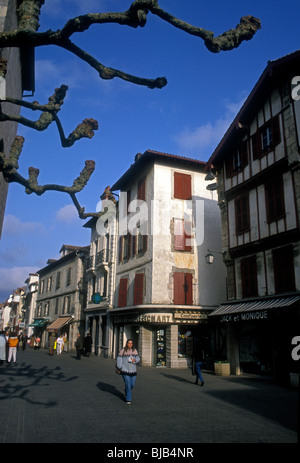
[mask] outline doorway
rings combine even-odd
[[[155,331],[156,340],[155,338],[155,350],[156,356],[155,354],[156,362],[156,366],[166,366],[166,338],[165,334],[166,332],[164,328],[160,328]]]

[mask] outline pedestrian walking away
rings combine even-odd
[[[6,340],[5,333],[6,332],[2,331],[0,333],[0,364],[4,364],[6,360],[6,346],[7,342]]]
[[[56,338],[55,333],[53,332],[51,332],[49,339],[49,345],[48,343],[49,351],[49,355],[52,356],[53,356],[55,348]]]
[[[202,344],[198,341],[195,346],[193,356],[193,361],[195,365],[195,373],[196,377],[195,382],[196,386],[198,384],[198,380],[200,380],[200,385],[203,386],[204,382],[201,371],[204,359],[204,352]]]
[[[20,338],[22,345],[22,350],[24,351],[26,348],[28,338],[26,333],[24,331],[21,336],[21,340]]]
[[[77,360],[80,360],[81,358],[83,347],[83,340],[80,334],[81,333],[78,333],[78,337],[75,344],[77,354],[76,357]]]
[[[14,332],[9,335],[9,339],[8,341],[9,345],[8,362],[9,363],[10,363],[12,359],[14,363],[16,363],[16,359],[17,349],[19,341],[17,334],[17,333]]]
[[[117,369],[119,369],[123,378],[125,385],[125,400],[127,404],[131,404],[132,394],[132,390],[135,386],[137,371],[136,365],[140,362],[140,358],[136,349],[134,348],[132,339],[128,339],[125,346],[119,353],[117,357]]]

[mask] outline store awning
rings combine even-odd
[[[300,295],[296,295],[298,296],[283,297],[263,299],[258,299],[253,301],[249,301],[243,302],[239,301],[229,304],[224,304],[219,307],[208,315],[211,316],[220,316],[230,314],[258,311],[280,308],[289,307],[296,303],[296,302],[300,301]]]
[[[61,328],[72,321],[74,319],[71,317],[60,317],[56,319],[51,325],[47,327],[47,330],[57,330]]]
[[[28,326],[30,327],[42,327],[49,321],[46,319],[35,319],[37,320],[33,320],[35,321]]]

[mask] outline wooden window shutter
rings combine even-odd
[[[184,221],[182,220],[174,219],[174,246],[175,250],[183,250],[185,249],[185,245],[184,226]]]
[[[122,278],[120,279],[119,288],[119,294],[118,303],[118,307],[123,307],[127,306],[127,289],[128,279],[126,278]]]
[[[275,289],[276,293],[280,293],[284,292],[295,291],[295,277],[294,264],[293,249],[292,245],[291,245],[272,250],[273,252],[274,280],[275,285]]]
[[[188,200],[192,198],[191,193],[191,176],[192,175],[175,172],[174,175],[174,198]]]
[[[232,176],[233,170],[233,159],[232,155],[230,155],[226,158],[225,162],[226,174],[226,178],[230,178]]]
[[[142,179],[138,184],[138,192],[137,199],[145,201],[145,183],[145,179]]]
[[[185,275],[185,304],[188,305],[193,305],[193,275],[189,273],[188,273],[186,274]]]
[[[144,274],[142,273],[135,275],[134,292],[134,305],[139,305],[143,304],[143,298]]]
[[[256,257],[254,256],[249,258],[241,260],[241,268],[242,290],[242,294],[243,298],[250,297],[254,297],[258,295],[257,276],[257,270]]]
[[[185,274],[181,272],[174,272],[173,282],[174,284],[174,304],[180,305],[184,305],[185,303]]]
[[[132,238],[132,256],[133,258],[136,254],[136,235],[133,235]]]
[[[266,210],[268,222],[276,220],[284,216],[285,214],[284,192],[283,185],[283,181],[281,177],[272,180],[265,185]]]
[[[236,227],[236,233],[242,233],[248,231],[250,227],[249,201],[249,199],[248,195],[245,195],[235,200],[235,205]]]
[[[242,166],[243,168],[248,165],[248,145],[247,140],[246,140],[241,143],[241,158]]]

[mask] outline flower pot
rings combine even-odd
[[[228,362],[215,362],[214,365],[214,370],[216,375],[223,376],[229,376],[230,374],[230,363]]]

